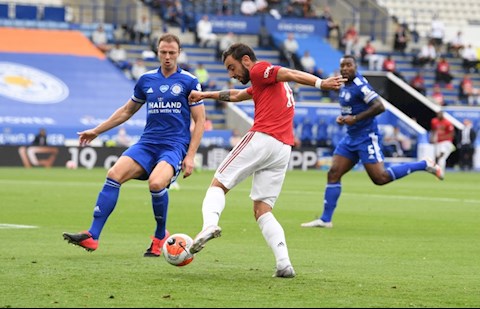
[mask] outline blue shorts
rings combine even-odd
[[[175,181],[181,171],[182,163],[187,151],[187,147],[182,144],[157,144],[143,143],[141,141],[133,145],[123,152],[122,156],[128,156],[138,163],[145,171],[145,173],[136,179],[143,180],[147,180],[149,177],[152,171],[159,162],[164,161],[171,165],[174,170],[174,176],[172,177],[171,184]]]
[[[379,142],[381,139],[377,133],[373,132],[368,134],[355,136],[346,135],[339,143],[334,151],[334,155],[339,155],[345,157],[349,159],[356,164],[360,159],[363,164],[368,163],[376,163],[384,161],[384,156]]]

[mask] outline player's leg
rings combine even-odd
[[[437,144],[437,162],[441,169],[443,175],[445,173],[446,165],[447,160],[451,153],[455,150],[455,146],[449,141],[444,141]]]
[[[324,207],[321,217],[312,221],[300,224],[303,227],[314,227],[329,228],[333,227],[332,220],[333,215],[336,208],[339,197],[340,197],[342,188],[341,181],[342,176],[352,169],[358,161],[358,155],[350,145],[352,141],[349,137],[345,137],[339,144],[335,150],[332,160],[332,165],[329,170],[327,176],[327,182],[324,193]]]
[[[221,236],[221,229],[218,225],[221,214],[225,207],[226,194],[229,190],[223,186],[221,182],[214,177],[210,186],[207,190],[202,205],[202,212],[203,222],[202,229],[196,236],[190,249],[190,253],[193,254],[197,253],[203,249],[206,243],[210,240]]]
[[[242,138],[238,144],[233,148],[222,162],[217,169],[211,184],[207,191],[202,205],[203,223],[203,229],[212,226],[217,226],[219,221],[220,216],[225,206],[225,195],[238,184],[254,173],[260,159],[256,152],[256,145],[259,145],[260,133],[248,132]]]
[[[421,171],[426,171],[436,175],[439,179],[443,179],[439,172],[439,168],[429,159],[422,160],[417,162],[410,162],[391,166],[385,169],[384,164],[384,156],[378,141],[381,139],[374,133],[370,133],[362,142],[357,144],[357,150],[361,161],[362,161],[367,172],[372,181],[377,185],[383,185],[402,178],[414,172]]]
[[[432,160],[428,158],[420,161],[414,162],[409,162],[401,164],[393,165],[385,169],[383,162],[381,163],[368,163],[364,164],[366,170],[369,176],[376,185],[383,185],[402,178],[411,174],[412,173],[420,171],[425,171],[434,175],[439,179],[443,180],[444,176],[439,165]]]
[[[296,275],[290,261],[285,233],[283,228],[272,212],[273,208],[282,188],[291,153],[291,147],[269,137],[265,141],[265,147],[257,152],[258,156],[265,158],[264,165],[260,167],[253,175],[252,186],[250,196],[254,203],[254,216],[265,240],[271,249],[275,257],[276,263],[276,270],[272,277],[292,278]]]
[[[273,276],[278,277],[291,278],[296,275],[290,260],[288,250],[284,229],[272,213],[272,207],[268,204],[262,201],[254,201],[254,209],[256,216],[257,223],[267,244],[271,248],[276,260],[276,270]]]
[[[94,208],[93,219],[90,229],[79,233],[64,233],[63,236],[68,242],[82,247],[89,251],[93,251],[97,249],[98,245],[98,240],[102,230],[108,218],[113,211],[117,203],[121,184],[133,178],[140,176],[144,171],[142,167],[131,158],[127,156],[121,156],[117,161],[112,168],[109,169],[105,183],[101,191],[99,192],[96,203]]]
[[[328,172],[327,180],[327,184],[325,189],[324,198],[324,209],[320,220],[326,223],[330,223],[330,227],[332,226],[331,223],[333,215],[337,205],[338,200],[341,194],[341,180],[342,176],[348,172],[354,167],[357,162],[356,158],[353,160],[347,157],[339,155],[334,155],[332,162],[332,166]],[[324,227],[328,227],[328,225]]]
[[[156,227],[152,241],[150,246],[144,254],[145,257],[160,257],[163,244],[168,237],[169,233],[166,228],[167,217],[169,201],[169,196],[167,188],[176,177],[180,171],[180,166],[177,164],[175,169],[168,161],[160,161],[155,167],[149,177],[149,188],[151,195],[152,205],[154,217],[156,223]],[[166,158],[169,161],[179,162],[182,158],[174,156],[173,160]]]
[[[94,218],[91,227],[89,231],[92,235],[93,239],[98,239],[105,224],[108,218],[113,211],[117,203],[121,185],[129,180],[140,176],[144,171],[142,167],[130,157],[126,156],[121,156],[107,174],[107,179],[101,191],[98,196],[94,212]]]
[[[190,250],[192,254],[196,253],[203,249],[206,243],[210,240],[221,236],[221,229],[218,224],[221,214],[225,207],[225,195],[234,187],[252,174],[256,165],[255,161],[257,159],[253,145],[255,132],[248,132],[242,139],[230,152],[217,169],[211,184],[206,193],[202,205],[202,212],[203,220],[202,231],[198,233]]]

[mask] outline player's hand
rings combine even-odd
[[[193,172],[195,164],[194,163],[194,159],[187,156],[188,157],[185,157],[182,163],[183,178],[186,178],[190,176]]]
[[[347,79],[340,75],[336,75],[338,76],[333,76],[323,80],[322,83],[322,90],[337,90],[349,79]]]
[[[188,101],[191,102],[197,102],[203,99],[203,95],[202,92],[194,90],[192,90],[188,98]]]
[[[91,141],[97,137],[99,135],[92,129],[88,130],[86,130],[81,132],[77,132],[77,133],[79,136],[79,144],[80,146],[84,146],[88,145]]]
[[[338,115],[340,116],[337,116],[336,121],[336,123],[340,125],[344,125],[345,123],[344,117],[342,115]]]
[[[348,116],[344,116],[343,119],[344,124],[346,124],[350,126],[356,123],[357,121],[355,116],[351,115],[346,115]]]

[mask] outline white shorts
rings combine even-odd
[[[273,207],[280,193],[283,184],[291,153],[291,146],[283,143],[271,136],[260,132],[248,132],[242,139],[230,152],[217,169],[214,177],[229,190],[233,188],[248,177],[253,175],[252,186],[250,196],[251,200],[264,202]]]
[[[443,153],[443,156],[447,158],[455,149],[455,147],[452,142],[448,141],[441,141],[443,142],[438,142],[435,146],[436,157],[440,157]]]

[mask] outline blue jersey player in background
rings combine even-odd
[[[156,228],[151,244],[143,256],[150,257],[157,257],[161,255],[162,245],[169,235],[166,229],[167,212],[169,201],[167,188],[177,177],[182,169],[185,177],[191,176],[194,166],[194,158],[204,132],[205,112],[203,101],[189,104],[188,97],[192,90],[201,91],[200,83],[196,77],[178,67],[177,60],[180,53],[180,42],[177,36],[165,34],[158,40],[158,56],[161,68],[147,72],[140,77],[134,88],[134,93],[127,103],[118,109],[105,121],[94,128],[78,133],[81,146],[88,144],[99,135],[125,122],[145,105],[146,113],[146,123],[143,134],[137,143],[128,148],[108,171],[105,183],[97,198],[93,213],[93,221],[89,230],[78,233],[63,233],[64,239],[89,251],[96,250],[101,232],[108,218],[116,206],[121,185],[131,179],[148,180]],[[194,119],[195,127],[190,132],[190,119]]]
[[[342,189],[341,182],[342,176],[351,170],[360,160],[373,183],[377,185],[383,185],[399,179],[417,171],[424,171],[434,174],[438,179],[443,180],[441,168],[428,158],[421,161],[396,165],[388,168],[384,168],[384,156],[381,149],[379,132],[375,116],[386,110],[379,96],[364,77],[357,72],[357,66],[355,58],[351,56],[344,56],[340,61],[340,74],[348,80],[340,90],[339,97],[341,108],[341,115],[337,117],[336,122],[340,125],[347,125],[347,133],[335,148],[332,161],[332,165],[329,169],[327,183],[324,195],[324,209],[321,217],[310,222],[301,224],[302,227],[320,227],[329,228],[333,227],[332,218]]]

